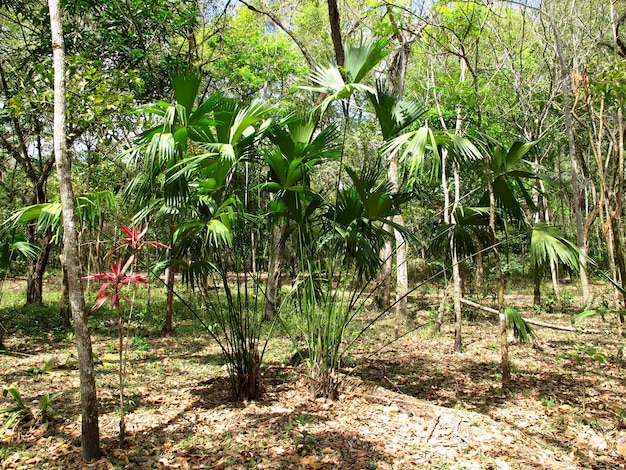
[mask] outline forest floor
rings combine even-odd
[[[534,347],[511,342],[512,390],[504,394],[501,388],[497,322],[475,311],[476,318],[464,324],[464,352],[452,354],[453,325],[445,322],[440,335],[426,327],[438,305],[436,295],[413,297],[414,321],[391,316],[379,323],[346,359],[344,383],[338,401],[309,398],[304,369],[288,364],[294,350],[288,338],[272,340],[263,367],[263,398],[243,403],[231,402],[225,364],[213,340],[181,327],[174,337],[136,334],[129,342],[127,396],[131,405],[125,422],[129,435],[126,447],[119,449],[117,404],[118,392],[116,328],[95,327],[93,337],[100,405],[100,428],[104,455],[99,461],[83,468],[257,469],[529,469],[626,468],[626,373],[616,333],[595,335],[538,328]],[[79,382],[71,335],[47,333],[35,337],[9,331],[3,341],[9,353],[0,356],[1,386],[16,384],[27,406],[37,410],[36,400],[52,393],[53,421],[7,430],[0,437],[0,468],[80,468]],[[528,309],[523,315],[551,323],[571,326],[571,312],[541,313]],[[533,304],[531,296],[517,295],[508,299],[521,307]],[[6,325],[17,310],[0,309],[0,321]],[[601,328],[607,325],[599,318],[590,320],[583,326]],[[9,398],[0,397],[0,408],[13,404]],[[394,341],[398,331],[404,336]]]

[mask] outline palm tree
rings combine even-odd
[[[381,264],[379,253],[386,240],[391,236],[385,226],[390,226],[408,236],[407,231],[392,221],[407,196],[391,194],[391,185],[385,181],[381,182],[380,169],[366,167],[360,173],[346,166],[350,184],[339,190],[336,198],[332,202],[319,196],[312,205],[316,208],[302,224],[297,226],[300,255],[304,268],[294,284],[292,292],[296,300],[296,306],[306,323],[304,334],[307,343],[309,355],[307,362],[311,394],[317,397],[336,398],[339,381],[337,374],[341,358],[354,342],[344,343],[346,330],[364,307],[369,296],[364,295],[365,289],[375,278]],[[360,332],[358,336],[371,325],[367,324]]]
[[[192,207],[191,185],[210,184],[216,173],[225,177],[224,184],[228,183],[236,164],[247,152],[258,137],[268,110],[264,105],[248,105],[215,93],[195,107],[202,77],[195,70],[183,70],[174,77],[172,82],[175,98],[175,103],[158,102],[145,109],[148,114],[159,119],[159,123],[141,135],[136,145],[127,153],[135,159],[140,170],[125,190],[126,198],[132,200],[137,210],[134,220],[139,221],[152,216],[163,216],[169,223],[172,238],[177,220],[185,218]],[[172,333],[175,261],[179,256],[174,245],[171,255],[173,260],[167,271],[167,283],[168,289],[164,333]]]
[[[344,46],[345,56],[345,62],[341,68],[334,61],[326,65],[316,65],[310,75],[310,79],[316,86],[304,86],[300,88],[322,95],[320,105],[322,115],[332,102],[341,101],[344,117],[348,118],[348,106],[349,100],[355,91],[360,91],[374,93],[374,89],[362,82],[380,63],[388,54],[388,41],[381,39],[377,40],[362,38],[358,44],[349,43]]]
[[[310,113],[305,115],[290,115],[270,126],[267,131],[267,137],[273,145],[263,150],[262,155],[265,162],[269,167],[268,181],[260,187],[274,195],[271,212],[272,230],[268,268],[268,277],[265,294],[266,298],[264,314],[266,320],[272,320],[275,316],[278,303],[278,293],[280,286],[281,265],[291,224],[302,225],[308,213],[306,209],[311,200],[312,193],[310,186],[311,173],[315,167],[326,161],[336,159],[341,155],[340,136],[336,126],[332,124],[316,132],[317,120],[314,114]]]
[[[268,108],[259,104],[248,105],[217,93],[195,106],[201,77],[195,72],[184,72],[173,79],[176,103],[159,102],[147,110],[162,121],[143,135],[131,154],[141,159],[141,171],[126,189],[126,195],[138,202],[137,219],[163,214],[169,220],[174,250],[173,259],[183,270],[183,279],[192,287],[199,285],[205,288],[210,277],[216,276],[223,290],[224,300],[219,293],[212,306],[210,324],[203,322],[208,332],[218,343],[227,357],[233,393],[237,399],[256,398],[260,392],[259,372],[264,348],[259,348],[260,323],[256,306],[258,295],[250,295],[247,286],[247,271],[233,242],[235,226],[241,226],[245,218],[241,201],[231,183],[239,166],[253,157],[254,146],[268,124]],[[171,306],[175,292],[173,288],[173,267],[168,276],[168,306]],[[231,268],[238,274],[236,287],[232,285],[228,274]]]
[[[408,99],[400,99],[398,94],[390,89],[383,80],[378,80],[376,84],[376,93],[367,92],[368,98],[373,108],[380,127],[383,140],[387,142],[396,137],[403,131],[415,123],[426,114],[426,108],[416,101]],[[406,242],[399,231],[392,230],[396,244],[396,264],[397,270],[396,303],[397,309],[401,312],[406,312],[406,293],[408,289],[408,279],[406,253]],[[379,301],[380,306],[387,309],[390,304],[390,294],[392,259],[392,240],[388,240],[381,254],[381,258],[386,260],[380,273],[383,290],[382,297]],[[400,185],[398,175],[398,156],[396,151],[386,155],[389,161],[389,168],[388,175],[394,193],[400,193]],[[403,225],[402,215],[398,214],[395,219],[396,224]]]

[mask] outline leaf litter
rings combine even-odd
[[[335,402],[308,397],[304,369],[288,366],[291,350],[278,340],[262,372],[265,392],[260,400],[241,403],[230,402],[227,373],[211,340],[195,337],[149,338],[150,350],[130,352],[128,387],[129,411],[127,417],[128,443],[120,450],[116,439],[118,429],[116,373],[102,364],[97,365],[103,457],[95,464],[80,463],[80,417],[76,365],[65,366],[72,355],[71,345],[49,341],[21,347],[23,354],[0,356],[3,384],[15,383],[28,405],[48,393],[63,392],[52,402],[54,421],[6,431],[0,439],[1,469],[28,468],[282,469],[410,469],[414,468],[525,469],[626,468],[625,374],[615,338],[542,330],[535,348],[512,343],[513,388],[508,394],[500,390],[497,327],[485,319],[464,324],[464,353],[452,355],[451,325],[438,336],[421,331],[406,336],[374,355],[380,344],[393,338],[397,324],[406,320],[395,318],[378,325],[346,362],[340,399]],[[589,359],[571,359],[580,344],[590,344],[607,354],[603,364]],[[99,358],[114,351],[115,340],[99,335],[94,337],[94,351]],[[53,357],[57,368],[38,374],[30,373]],[[567,315],[544,315],[545,321],[567,323]],[[10,351],[18,351],[18,338],[10,337],[5,342]],[[9,404],[8,398],[1,398],[0,409]],[[418,324],[426,312],[417,312]]]

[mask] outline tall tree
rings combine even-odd
[[[65,65],[65,56],[62,13],[59,0],[48,0],[50,14],[54,75],[54,121],[53,138],[55,159],[63,212],[64,238],[64,253],[66,264],[70,303],[73,316],[80,378],[82,433],[81,445],[83,459],[89,462],[99,459],[101,453],[99,439],[98,407],[91,341],[88,326],[88,320],[82,285],[78,240],[71,173],[71,163],[69,159],[66,144]]]

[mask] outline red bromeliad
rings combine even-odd
[[[112,308],[120,309],[120,290],[123,286],[133,284],[147,284],[145,274],[136,273],[130,274],[125,274],[134,259],[132,255],[122,268],[121,261],[110,264],[110,271],[105,271],[87,276],[84,278],[97,280],[103,283],[96,296],[96,301],[92,308],[94,310],[100,307],[110,298]],[[126,296],[121,296],[129,304],[133,302]]]

